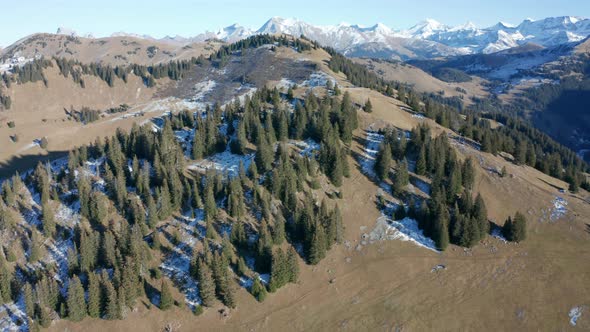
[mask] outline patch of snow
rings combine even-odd
[[[286,78],[282,78],[276,85],[276,88],[280,90],[280,89],[284,89],[286,90],[296,84],[295,82],[291,80]]]
[[[25,309],[24,300],[21,295],[21,297],[17,303],[12,302],[4,304],[0,306],[0,316],[3,318],[0,318],[0,331],[29,331],[28,322],[28,318]]]
[[[583,311],[586,308],[583,306],[576,306],[578,307],[573,307],[569,312],[570,321],[569,321],[572,326],[576,326],[577,324],[577,322],[582,315]]]
[[[384,136],[376,132],[367,131],[366,138],[366,143],[363,152],[360,157],[359,163],[361,164],[361,168],[363,173],[374,179],[376,176],[374,169],[375,160],[381,143],[384,139]]]
[[[79,202],[76,202],[72,207],[62,204],[58,208],[55,217],[57,223],[72,228],[80,222],[81,218],[79,214],[75,211],[79,211]]]
[[[290,141],[289,144],[298,148],[301,156],[313,156],[316,151],[319,151],[321,145],[312,139],[306,139],[305,141],[301,141],[293,140]]]
[[[564,199],[558,196],[556,196],[554,200],[552,202],[552,207],[550,217],[550,221],[557,221],[567,213],[567,208],[568,202]]]
[[[336,84],[336,80],[334,78],[327,74],[323,72],[313,72],[310,76],[308,80],[303,81],[300,86],[304,86],[312,88],[317,87],[325,87],[329,81],[334,85]]]
[[[228,172],[230,176],[234,176],[238,175],[239,169],[240,161],[242,161],[245,169],[248,169],[250,165],[254,158],[254,154],[238,155],[234,154],[229,151],[224,151],[224,152],[216,154],[201,161],[196,162],[189,166],[189,169],[201,170],[205,170],[213,168],[219,171],[224,172]]]
[[[375,227],[369,235],[370,242],[389,240],[398,240],[411,242],[419,246],[433,251],[438,253],[434,241],[424,235],[422,230],[419,229],[417,221],[411,218],[407,218],[397,221],[391,219],[385,216],[382,216],[377,219],[377,223]]]
[[[51,242],[46,244],[47,248],[47,256],[44,260],[44,262],[49,263],[55,263],[57,267],[57,273],[54,277],[61,285],[61,291],[63,296],[67,295],[67,288],[69,279],[68,272],[68,268],[67,253],[69,249],[74,247],[74,243],[71,237],[69,239],[65,240],[56,241],[55,243]]]
[[[183,216],[181,219],[175,219],[172,223],[178,227],[181,237],[181,242],[175,246],[164,260],[160,266],[164,274],[172,280],[185,295],[185,301],[191,309],[201,304],[201,300],[199,296],[198,284],[190,275],[190,261],[192,254],[192,249],[197,241],[197,237],[204,238],[198,229],[198,223],[203,220],[203,210],[197,210],[197,215],[194,219]]]
[[[204,98],[215,88],[217,84],[215,81],[211,80],[206,80],[208,81],[203,81],[196,84],[192,89],[196,92],[193,96],[190,101],[196,102],[200,102],[204,101]]]
[[[265,274],[259,274],[258,277],[261,282],[266,285],[268,285],[270,282],[270,274],[263,273]]]

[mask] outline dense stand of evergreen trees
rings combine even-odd
[[[317,264],[333,245],[342,241],[344,227],[338,205],[325,200],[319,204],[310,198],[322,172],[337,187],[349,173],[348,145],[357,126],[356,109],[348,95],[321,98],[311,95],[297,103],[297,112],[289,113],[277,89],[261,89],[242,103],[231,103],[223,109],[217,105],[209,108],[204,116],[200,113],[182,112],[167,116],[160,131],[154,132],[150,126],[133,126],[129,132],[118,130],[114,136],[72,150],[65,165],[59,171],[41,163],[22,181],[18,175],[3,183],[0,205],[0,224],[3,229],[17,229],[13,216],[20,204],[25,186],[38,193],[41,206],[39,221],[26,235],[29,239],[26,249],[28,262],[33,263],[44,260],[46,241],[72,241],[67,257],[69,283],[64,297],[59,292],[61,285],[48,270],[32,271],[18,264],[12,268],[0,252],[0,294],[4,301],[16,300],[22,287],[30,323],[48,326],[54,313],[73,320],[80,320],[87,316],[114,319],[123,319],[138,297],[159,289],[159,307],[165,311],[174,303],[169,282],[163,279],[158,287],[147,287],[153,275],[153,250],[169,250],[162,242],[161,227],[175,213],[202,209],[206,228],[203,249],[194,249],[189,272],[198,283],[203,306],[212,306],[217,299],[230,307],[235,307],[236,274],[253,279],[250,291],[260,302],[271,292],[298,280],[300,256],[310,264]],[[239,155],[257,151],[249,169],[241,165],[239,174],[232,176],[213,171],[202,174],[187,174],[185,148],[195,160],[223,151],[227,148]],[[79,211],[83,221],[71,228],[64,226],[56,217],[57,205],[70,203],[79,200]],[[287,144],[289,139],[314,139],[321,143],[315,155],[301,155]],[[196,136],[189,146],[183,146],[175,136],[175,130],[190,130]],[[260,282],[258,273],[267,273],[270,277],[268,284]],[[220,225],[230,222],[231,234],[224,234]],[[88,161],[96,165],[95,174],[88,174]],[[247,257],[255,258],[255,266],[246,266]],[[178,243],[173,234],[167,242]],[[15,273],[24,276],[16,280]]]
[[[355,63],[330,48],[324,48],[332,57],[329,63],[330,68],[336,72],[343,72],[353,84],[377,90],[389,96],[395,96],[394,89],[397,90],[397,98],[406,103],[416,112],[420,113],[434,120],[441,125],[452,129],[467,137],[475,140],[484,152],[497,153],[502,151],[514,155],[516,164],[527,164],[547,174],[564,180],[568,182],[572,191],[577,191],[579,187],[590,188],[590,184],[586,180],[582,173],[588,170],[588,165],[579,158],[573,151],[558,143],[526,121],[517,118],[518,111],[498,104],[485,104],[477,102],[467,110],[463,111],[463,101],[450,98],[443,98],[435,94],[420,94],[399,82],[386,82],[360,64]],[[504,125],[492,130],[486,119],[493,119]],[[547,89],[551,89],[549,84]]]
[[[483,199],[479,194],[474,198],[472,192],[475,174],[474,163],[470,157],[463,162],[459,161],[445,134],[433,138],[430,129],[426,124],[422,124],[412,130],[409,141],[406,140],[406,133],[393,128],[384,132],[384,138],[377,155],[375,166],[376,175],[380,181],[392,180],[392,194],[409,202],[408,210],[402,206],[395,213],[395,218],[399,219],[409,216],[417,220],[425,235],[434,239],[438,248],[444,250],[450,242],[462,246],[471,247],[489,233],[489,225],[485,203]],[[405,188],[409,182],[407,160],[415,161],[415,174],[431,178],[430,195],[431,199],[418,201],[405,192]],[[396,164],[395,171],[391,172],[392,163]]]
[[[308,41],[304,41],[299,38],[293,38],[285,35],[277,36],[266,34],[261,34],[246,38],[231,44],[221,46],[219,50],[210,56],[210,60],[215,62],[220,66],[227,64],[228,57],[236,52],[251,48],[257,48],[264,45],[269,45],[289,47],[293,48],[300,52],[307,51],[317,47],[316,44]]]

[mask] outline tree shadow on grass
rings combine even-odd
[[[40,162],[45,162],[50,161],[64,157],[68,155],[68,151],[52,151],[45,155],[35,155],[15,156],[7,161],[0,163],[0,178],[7,178],[13,175],[16,171],[23,172],[33,168]]]

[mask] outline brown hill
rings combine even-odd
[[[15,56],[21,56],[27,58],[33,58],[37,56],[43,56],[47,58],[60,57],[75,59],[83,63],[102,62],[114,65],[133,63],[142,64],[151,64],[195,57],[202,55],[207,56],[216,50],[222,44],[217,41],[210,41],[202,43],[179,44],[131,37],[121,37],[91,38],[75,37],[64,35],[40,33],[26,37],[7,47],[0,52],[0,58],[2,62]]]
[[[443,96],[448,97],[461,97],[467,105],[471,103],[471,97],[484,97],[489,94],[483,85],[486,81],[478,77],[472,77],[472,81],[460,83],[450,83],[442,81],[425,72],[419,68],[406,63],[386,61],[385,60],[362,58],[355,58],[354,61],[365,66],[378,75],[387,80],[392,80],[402,82],[409,85],[419,92],[436,93],[443,92]]]

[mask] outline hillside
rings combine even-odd
[[[427,82],[427,74],[413,67],[358,59],[388,80],[404,81],[406,75],[417,83],[401,97],[400,87],[381,80],[335,52],[300,39],[258,36],[223,48],[209,60],[188,66],[177,75],[158,77],[150,88],[142,77],[113,78],[113,85],[94,75],[83,75],[85,87],[60,74],[57,63],[43,70],[47,85],[40,81],[5,86],[12,99],[11,109],[1,111],[0,135],[23,135],[3,160],[14,154],[36,155],[40,148],[20,150],[25,142],[47,135],[49,153],[64,151],[49,164],[17,165],[23,177],[4,177],[0,214],[3,252],[0,256],[0,328],[22,330],[42,324],[50,330],[125,331],[195,330],[195,326],[211,330],[517,330],[590,328],[588,279],[590,195],[584,188],[570,194],[564,168],[578,179],[586,168],[566,149],[557,149],[551,139],[534,140],[536,133],[509,118],[498,118],[493,129],[477,114],[464,115],[419,93],[437,87],[452,96],[454,86],[465,87],[469,94],[484,95],[475,83]],[[102,110],[128,103],[129,108],[85,124],[69,120],[64,110],[87,108]],[[526,240],[510,243],[499,229],[519,211],[526,217]],[[533,162],[508,142],[516,134],[521,142],[538,150]],[[389,165],[378,172],[385,153],[391,153]],[[7,279],[19,287],[4,289]]]
[[[417,91],[425,93],[435,93],[440,94],[440,90],[444,92],[443,97],[457,97],[462,98],[466,105],[472,104],[472,98],[483,98],[489,94],[485,89],[486,80],[474,76],[471,82],[452,83],[446,82],[436,78],[420,69],[409,64],[392,62],[382,60],[361,58],[355,58],[354,61],[365,66],[374,73],[387,80],[394,81],[404,82]]]
[[[55,57],[63,57],[69,59],[75,59],[83,63],[101,62],[113,65],[119,65],[131,63],[142,64],[151,64],[167,62],[175,60],[189,59],[192,57],[207,56],[216,51],[222,43],[211,41],[207,41],[181,44],[155,40],[126,36],[98,38],[89,38],[60,34],[35,34],[24,38],[5,48],[0,53],[0,63],[6,63],[15,58],[22,57],[29,59],[40,57],[50,58]]]

